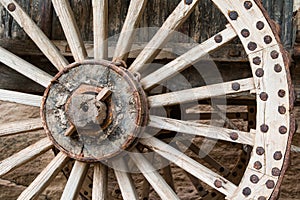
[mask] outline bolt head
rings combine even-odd
[[[275,186],[275,182],[272,180],[268,180],[266,183],[266,187],[269,189],[273,189]]]
[[[285,90],[282,89],[278,91],[278,96],[282,98],[284,97],[286,93]]]
[[[252,6],[253,6],[251,1],[245,1],[244,3],[244,7],[248,10],[252,8]]]
[[[249,42],[248,47],[249,50],[252,51],[256,50],[257,48],[257,44],[254,42]]]
[[[185,2],[188,6],[189,5],[193,3],[193,0],[185,0]]]
[[[268,132],[269,128],[268,125],[264,124],[263,123],[260,127],[261,131],[264,133]]]
[[[278,108],[278,112],[281,114],[285,114],[286,112],[286,108],[283,106],[279,106]]]
[[[275,176],[280,176],[281,172],[281,170],[279,168],[275,167],[273,168],[272,169],[272,175]]]
[[[250,33],[248,29],[244,29],[241,31],[241,35],[245,38],[249,37],[250,35]]]
[[[231,133],[230,134],[230,138],[235,141],[235,139],[236,141],[239,137],[238,133],[234,132],[233,132]]]
[[[264,74],[264,70],[262,68],[258,68],[255,73],[257,77],[263,77]]]
[[[268,97],[268,94],[264,92],[263,91],[260,95],[260,99],[263,101],[267,101]]]
[[[15,11],[16,9],[16,5],[14,3],[10,3],[9,5],[8,3],[7,9],[11,12]]]
[[[262,147],[257,147],[256,149],[256,153],[259,155],[263,155],[265,152],[264,148]]]
[[[237,20],[238,16],[239,16],[237,12],[235,11],[230,11],[229,14],[229,18],[232,20]]]
[[[274,71],[278,73],[282,71],[282,66],[280,64],[276,64],[274,67]]]
[[[221,43],[223,39],[222,37],[223,36],[219,34],[215,36],[214,39],[216,43]]]
[[[217,188],[221,188],[222,186],[222,181],[218,180],[215,180],[214,184]]]
[[[278,51],[274,50],[271,52],[271,57],[272,59],[276,59],[280,56],[279,55]]]
[[[235,92],[236,91],[240,90],[240,84],[236,82],[234,83],[232,83],[232,88]]]
[[[257,199],[260,200],[266,200],[266,197],[262,196],[261,196]]]
[[[244,188],[242,192],[244,196],[249,196],[251,193],[251,189],[249,187],[245,187],[247,188]]]
[[[253,63],[256,65],[260,65],[261,63],[261,58],[260,57],[256,57],[253,59]]]
[[[255,184],[259,182],[259,177],[256,175],[251,175],[250,177],[250,181]]]
[[[264,37],[264,41],[266,44],[270,44],[272,41],[272,37],[268,35]]]
[[[281,151],[276,151],[273,156],[274,160],[281,160],[282,159],[282,155]]]
[[[257,22],[256,27],[258,30],[262,30],[264,27],[264,23],[262,21],[258,21],[260,22]]]
[[[262,167],[262,166],[261,162],[257,161],[253,164],[255,165],[253,166],[256,170],[260,170]]]
[[[280,134],[286,134],[287,132],[287,127],[285,126],[280,126],[279,129]]]

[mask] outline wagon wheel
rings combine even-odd
[[[69,4],[67,0],[52,0],[54,7],[59,17],[75,61],[71,65],[14,0],[0,0],[3,5],[20,25],[59,72],[54,78],[34,66],[2,48],[0,61],[38,83],[46,88],[44,97],[0,89],[0,100],[41,107],[41,114],[43,125],[48,137],[4,160],[0,164],[0,177],[55,147],[61,151],[21,195],[18,199],[29,199],[37,197],[63,168],[70,159],[76,160],[61,199],[73,199],[77,196],[90,165],[93,165],[94,172],[93,185],[93,199],[105,199],[107,187],[107,168],[103,163],[113,167],[123,198],[128,200],[139,198],[130,173],[122,170],[128,168],[125,158],[129,158],[141,172],[159,196],[163,199],[178,199],[176,194],[158,172],[140,151],[144,149],[155,152],[230,199],[272,199],[276,198],[288,161],[290,146],[294,125],[290,115],[293,100],[288,67],[288,59],[279,42],[275,27],[264,11],[259,1],[241,1],[212,0],[229,22],[225,29],[161,68],[144,77],[137,77],[136,73],[141,71],[146,65],[154,60],[158,53],[157,49],[161,49],[167,42],[172,31],[178,29],[191,13],[199,1],[187,0],[181,1],[156,34],[130,66],[126,61],[134,37],[133,30],[138,24],[146,4],[146,0],[131,0],[126,20],[114,54],[113,62],[103,60],[108,58],[107,37],[107,0],[93,1],[94,15],[94,59],[88,57]],[[195,88],[150,96],[145,96],[150,88],[170,78],[179,71],[184,70],[197,61],[205,54],[221,47],[236,37],[239,38],[247,53],[254,77]],[[248,132],[217,127],[158,116],[150,115],[149,108],[174,105],[231,94],[238,94],[242,92],[250,92],[256,95],[257,108],[256,129]],[[251,157],[240,182],[236,184],[184,154],[178,149],[163,141],[159,137],[144,134],[144,125],[156,128],[215,139],[235,143],[243,144],[252,147]],[[0,137],[17,134],[42,128],[38,119],[15,123],[1,125]],[[125,150],[132,153],[123,154]],[[128,70],[123,67],[129,65]]]

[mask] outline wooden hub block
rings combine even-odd
[[[73,158],[81,161],[90,162],[94,162],[108,159],[119,154],[135,145],[138,137],[147,123],[148,117],[148,107],[145,94],[140,84],[134,76],[125,69],[116,66],[110,63],[89,61],[87,62],[71,64],[67,69],[57,74],[52,82],[45,92],[41,109],[41,114],[46,132],[49,137],[56,147]]]

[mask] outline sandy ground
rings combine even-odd
[[[50,161],[54,156],[53,152],[51,150],[33,161],[25,165],[6,175],[0,179],[0,200],[14,200],[34,179]],[[300,199],[300,174],[300,153],[292,153],[290,167],[285,176],[285,178],[281,188],[281,193],[280,200]],[[44,131],[34,131],[36,132],[27,133],[17,136],[1,138],[0,143],[0,160],[1,160],[15,153],[45,136]],[[0,123],[32,118],[39,117],[39,109],[26,106],[9,103],[0,102],[0,111],[1,109]],[[171,171],[174,175],[174,179],[176,191],[180,198],[184,200],[196,200],[201,199],[193,186],[187,177],[184,171],[173,165]],[[236,147],[225,145],[222,143],[217,145],[212,154],[217,159],[229,168],[234,167],[229,163],[233,163],[232,160],[236,157],[235,150]],[[42,194],[39,199],[46,200],[54,199],[53,200],[59,199],[67,179],[60,173],[49,187]],[[109,172],[109,183],[110,199],[122,199],[119,189],[112,170]],[[141,192],[141,188],[143,183],[143,178],[137,174],[133,176],[139,192]],[[300,145],[300,135],[299,133],[294,136],[293,145]],[[150,188],[150,199],[154,200],[159,199],[158,195]]]

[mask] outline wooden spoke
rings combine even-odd
[[[6,101],[23,104],[26,105],[34,106],[39,107],[41,103],[42,99],[42,97],[40,96],[23,93],[7,90],[0,89],[0,100],[2,101]]]
[[[150,138],[140,140],[140,143],[164,157],[180,167],[191,174],[204,182],[227,196],[232,194],[236,191],[237,186],[232,183],[228,180],[195,161],[176,149],[165,143],[153,137],[148,136]],[[217,187],[216,185],[221,185],[221,187]],[[216,181],[219,183],[215,185]]]
[[[0,58],[0,62],[1,62],[20,73],[36,82],[41,85],[45,87],[48,87],[52,79],[52,76],[51,76],[45,72],[36,67],[24,60],[1,47],[0,48],[0,54],[2,55]]]
[[[155,116],[150,116],[150,121],[149,126],[162,129],[179,132],[189,134],[205,137],[213,139],[217,139],[227,141],[239,143],[252,145],[253,147],[255,136],[255,134],[251,133],[245,132],[219,127],[203,124],[192,122],[185,121],[166,118]]]
[[[135,72],[140,71],[146,63],[150,63],[158,54],[160,49],[167,43],[171,36],[172,32],[178,28],[188,17],[194,9],[194,8],[197,4],[199,0],[194,0],[190,5],[186,5],[185,1],[180,1],[180,3],[179,4],[167,19],[162,26],[151,40],[135,60],[134,62],[129,69],[130,71]]]
[[[94,165],[94,169],[93,184],[92,196],[92,200],[106,200],[107,198],[107,193],[108,175],[108,167],[100,163],[98,163]]]
[[[68,65],[68,62],[62,55],[56,47],[41,30],[35,23],[23,10],[14,0],[0,0],[0,2],[9,12],[17,22],[35,43],[43,53],[58,70],[62,70],[64,67]],[[14,11],[9,11],[8,6],[9,5],[14,5],[15,7]]]
[[[237,36],[235,32],[229,24],[226,29],[212,37],[207,40],[176,59],[166,65],[143,79],[141,81],[145,89],[147,89],[151,87],[156,84],[160,83],[164,80],[173,76],[177,73],[185,69],[198,61],[205,55],[221,46],[230,41]],[[218,43],[217,41],[216,43],[216,38],[221,36],[222,37],[222,41]]]
[[[122,60],[126,61],[133,42],[135,34],[135,30],[134,30],[139,23],[147,2],[147,0],[130,0],[130,4],[124,24],[121,32],[119,38],[115,51],[113,60],[115,61]]]
[[[66,37],[75,61],[80,61],[84,60],[87,56],[87,53],[82,39],[77,25],[72,11],[68,0],[52,0],[53,5],[56,12],[58,16],[60,21]]]
[[[92,1],[93,7],[93,23],[94,37],[94,58],[97,59],[107,59],[108,57],[108,40],[107,42],[108,34],[108,0],[94,0]]]
[[[66,164],[69,159],[66,155],[60,152],[49,164],[39,175],[21,194],[18,198],[18,200],[25,200],[36,199],[44,190],[53,180]]]
[[[177,199],[179,200],[178,196],[176,194],[163,178],[157,171],[149,162],[138,150],[134,149],[130,155],[131,159],[135,162],[136,165],[157,193],[163,200]]]
[[[41,129],[43,129],[42,123],[40,118],[37,118],[28,120],[13,122],[2,124],[0,126],[0,137],[9,136],[21,133],[33,131]]]
[[[34,144],[26,148],[19,152],[4,160],[0,162],[0,177],[6,174],[20,166],[30,161],[47,151],[52,148],[53,145],[52,145],[51,141],[47,138],[45,138]]]
[[[253,78],[245,78],[247,79],[242,79],[234,81],[221,83],[195,88],[174,92],[158,95],[148,97],[148,100],[151,107],[166,106],[168,106],[183,103],[191,102],[193,101],[206,99],[210,98],[224,95],[229,94],[239,93],[245,91],[250,91],[255,89]]]
[[[64,189],[63,193],[61,197],[61,200],[65,200],[76,199],[79,193],[80,189],[85,177],[89,167],[90,166],[86,163],[76,161],[71,172],[70,176]]]
[[[114,170],[119,186],[124,200],[138,200],[138,196],[135,185],[134,184],[131,176],[128,172],[127,173],[128,169],[127,165],[123,159],[120,159],[113,161],[113,163],[112,163],[115,170]],[[119,168],[123,169],[123,171],[118,170],[116,169],[121,169]]]

